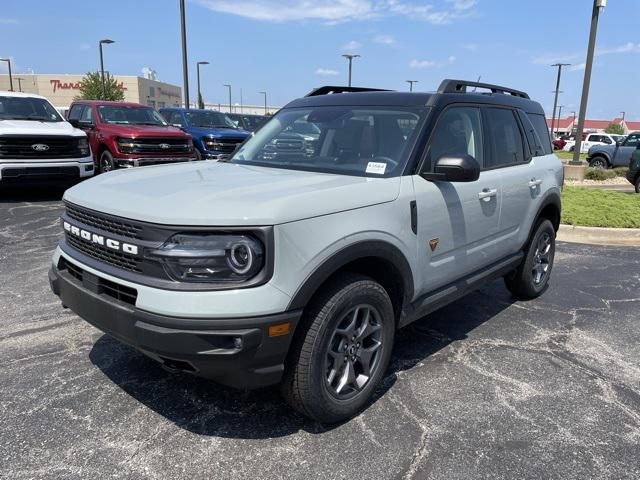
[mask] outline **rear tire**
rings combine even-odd
[[[104,173],[115,170],[116,167],[114,162],[113,157],[109,151],[107,149],[100,155],[99,168],[100,173]]]
[[[608,169],[609,168],[609,164],[606,158],[605,158],[601,156],[596,156],[590,160],[589,165],[592,168],[604,169]]]
[[[640,193],[640,175],[636,178],[635,187],[635,191],[636,193]]]
[[[281,386],[282,394],[289,404],[304,415],[323,423],[335,423],[352,417],[366,405],[385,372],[391,355],[395,330],[394,312],[389,296],[382,286],[369,277],[353,274],[345,274],[331,283],[316,296],[305,313],[292,344]]]
[[[538,223],[524,251],[525,255],[523,261],[516,270],[504,277],[505,284],[509,291],[518,299],[532,299],[541,295],[546,287],[552,270],[555,253],[555,230],[550,220],[542,218]]]

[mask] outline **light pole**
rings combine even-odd
[[[412,92],[413,90],[413,84],[419,82],[416,80],[406,80],[406,81],[409,85],[409,91]]]
[[[569,163],[572,165],[581,165],[580,156],[583,130],[586,113],[594,53],[598,22],[600,12],[606,5],[606,0],[594,0],[593,5],[590,31],[584,77],[581,101],[579,112],[578,123],[573,158]]]
[[[563,109],[564,105],[560,105],[559,107],[558,105],[558,116],[556,128],[556,136],[558,136],[558,132],[561,118],[562,107]]]
[[[16,77],[17,82],[18,80],[19,92],[22,92],[21,81],[22,83],[23,78],[19,77]]]
[[[354,58],[358,58],[361,56],[357,54],[343,54],[342,56],[348,60],[348,65],[349,63],[348,70],[348,86],[351,87],[352,83],[352,62]]]
[[[563,66],[568,66],[571,64],[563,63],[557,63],[550,66],[557,67],[558,71],[557,72],[557,78],[554,100],[551,129],[552,136],[554,132],[554,127],[556,110],[557,106],[558,94],[560,93],[559,89],[560,85],[561,71]]]
[[[242,115],[243,111],[243,99],[242,88],[240,88],[240,112]]]
[[[204,102],[202,99],[202,105],[201,103],[201,99],[200,78],[200,65],[207,65],[210,63],[207,61],[200,61],[196,63],[197,69],[197,96],[198,108],[203,108],[204,106]]]
[[[106,96],[105,74],[104,73],[103,50],[102,44],[111,44],[115,42],[110,39],[101,39],[99,42],[100,67],[101,74],[102,92],[102,99],[104,100]]]
[[[575,128],[576,117],[576,113],[575,111],[571,111],[573,119],[572,120],[572,124],[571,133],[573,133],[573,129]]]
[[[10,91],[14,91],[13,88],[12,74],[11,67],[11,62],[10,58],[0,58],[0,61],[4,61],[7,62],[8,66],[8,72],[10,87]]]
[[[229,113],[232,113],[232,99],[231,88],[231,84],[224,84],[223,86],[228,88],[229,102]]]
[[[186,34],[185,11],[185,4],[184,0],[180,0],[179,4],[180,8],[180,16],[181,38],[182,53],[183,73],[183,78],[184,98],[185,108],[188,110],[190,106],[189,93],[188,68],[187,51]]]
[[[621,120],[624,121],[625,119],[626,112],[624,111],[619,112],[621,113]]]
[[[267,115],[267,93],[266,91],[265,91],[258,92],[264,96],[264,114]]]

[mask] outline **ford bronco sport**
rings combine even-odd
[[[0,91],[0,184],[61,181],[67,184],[94,175],[94,168],[89,145],[85,133],[66,122],[46,98],[32,94]]]
[[[100,173],[111,171],[117,168],[126,168],[197,160],[191,136],[180,129],[169,125],[160,114],[150,107],[136,103],[95,100],[77,100],[69,108],[68,119],[71,124],[85,131],[89,140],[94,157],[94,161]]]
[[[65,305],[92,324],[173,370],[189,372],[232,386],[246,388],[280,384],[286,399],[299,411],[322,422],[335,422],[352,416],[366,405],[389,364],[395,331],[496,278],[503,277],[507,288],[519,299],[535,298],[545,290],[552,270],[560,213],[561,163],[553,154],[542,108],[522,91],[474,82],[444,80],[436,93],[410,93],[324,86],[285,106],[226,162],[157,166],[94,178],[67,191],[61,223],[64,231],[49,274],[52,289]],[[272,155],[267,148],[295,122],[309,122],[320,131],[312,152],[298,149],[298,155]],[[469,85],[486,91],[468,91]]]

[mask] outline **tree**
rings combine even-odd
[[[80,82],[80,94],[73,99],[76,100],[86,99],[101,100],[105,100],[120,101],[124,100],[124,92],[122,88],[120,88],[115,78],[108,73],[105,73],[105,81],[104,90],[105,94],[103,96],[103,86],[100,73],[98,72],[87,72]]]
[[[624,132],[624,127],[619,123],[610,123],[605,130],[605,133],[611,134],[624,135],[625,131]]]
[[[202,97],[201,94],[198,94],[198,108],[200,109],[204,109],[205,107],[205,105]]]

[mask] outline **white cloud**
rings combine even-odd
[[[580,71],[585,69],[586,67],[586,63],[584,62],[581,63],[572,65],[569,68],[570,71]]]
[[[315,72],[316,75],[325,76],[336,76],[340,73],[336,70],[324,68],[317,68]]]
[[[466,43],[468,44],[463,44],[462,47],[463,49],[471,51],[477,51],[479,47],[479,45],[474,43]]]
[[[424,68],[441,67],[450,64],[456,61],[456,56],[449,56],[446,61],[421,60],[415,59],[411,60],[409,64],[409,68],[420,69]]]
[[[362,44],[356,41],[352,40],[341,47],[341,50],[346,51],[353,51],[358,49],[362,47]]]
[[[381,34],[383,35],[378,35],[374,37],[373,42],[375,43],[392,46],[396,44],[396,42],[395,38],[391,35],[385,34]]]
[[[573,52],[575,53],[555,54],[544,54],[532,59],[531,62],[535,64],[551,64],[560,62],[565,63],[570,63],[584,59],[586,55],[586,52]],[[614,47],[608,47],[596,48],[594,55],[599,56],[622,53],[640,53],[640,43],[627,42],[628,43]],[[569,68],[572,70],[579,70],[584,68],[584,64],[577,64],[577,69]],[[581,69],[579,65],[583,65]]]
[[[200,4],[216,12],[241,16],[255,20],[277,22],[317,20],[332,24],[349,21],[362,20],[392,15],[406,16],[434,24],[443,24],[450,23],[455,19],[466,17],[474,13],[477,0],[446,0],[442,6],[437,8],[432,5],[420,3],[415,4],[408,0],[252,0],[241,2],[237,0],[195,0]]]
[[[20,23],[17,19],[5,17],[0,17],[0,24],[11,25],[16,25]]]
[[[79,48],[82,50],[87,50],[91,48],[92,47],[88,44],[84,43],[85,44],[81,44]]]

